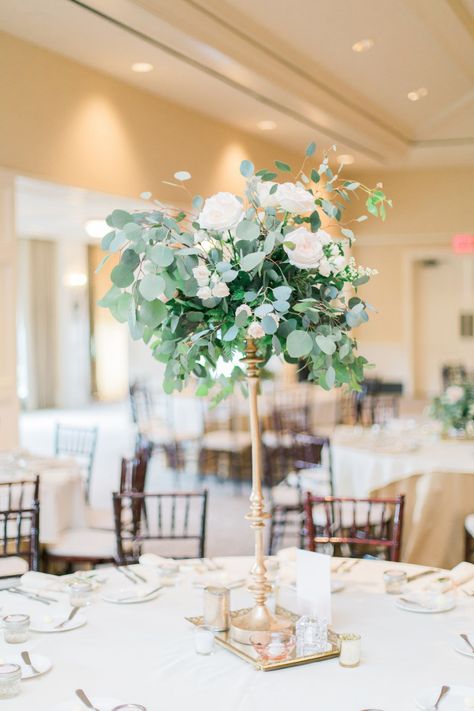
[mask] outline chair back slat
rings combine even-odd
[[[366,498],[360,499],[352,497],[320,497],[307,493],[305,505],[305,530],[307,535],[306,547],[314,552],[319,546],[347,547],[354,557],[360,556],[365,548],[373,548],[378,555],[384,553],[391,561],[399,561],[402,532],[404,496],[393,498]]]
[[[39,563],[39,545],[38,541],[39,529],[39,476],[32,480],[20,480],[0,483],[0,528],[1,532],[0,551],[0,557],[7,557],[18,556],[26,560],[30,569],[38,571]]]

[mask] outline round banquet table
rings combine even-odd
[[[332,463],[336,496],[374,497],[391,497],[406,494],[402,543],[402,560],[450,569],[464,558],[464,518],[474,511],[474,441],[442,440],[428,433],[421,424],[419,428],[398,431],[366,429],[342,426],[337,427],[332,438]]]
[[[100,595],[86,611],[87,625],[75,630],[56,634],[33,634],[23,647],[52,659],[53,669],[44,676],[22,682],[22,694],[2,704],[9,711],[54,711],[64,700],[71,704],[59,708],[84,711],[74,695],[74,689],[83,688],[89,697],[114,697],[124,702],[142,704],[150,711],[240,711],[304,709],[309,707],[323,711],[360,711],[364,709],[381,709],[385,711],[411,711],[415,709],[414,696],[421,688],[445,684],[474,684],[474,660],[455,652],[452,646],[456,633],[474,631],[474,598],[456,592],[457,606],[450,612],[438,614],[414,614],[397,609],[393,597],[383,593],[382,574],[388,563],[363,560],[347,575],[340,574],[346,588],[332,596],[334,631],[339,632],[359,632],[362,636],[362,662],[358,668],[342,669],[337,659],[269,672],[259,671],[218,645],[214,654],[205,658],[194,652],[193,628],[184,616],[201,614],[203,592],[192,585],[194,573],[182,573],[177,586],[164,588],[155,600],[133,605],[118,605],[100,601]],[[52,614],[48,607],[2,591],[0,597],[2,612],[25,611],[41,615]],[[234,580],[248,573],[251,558],[221,558],[227,580]],[[231,592],[232,608],[249,605],[249,595],[243,588]],[[126,585],[127,581],[114,569],[105,569],[108,585]],[[4,658],[18,645],[8,645],[1,639],[0,656]],[[414,566],[398,564],[409,572],[419,570]],[[423,578],[410,584],[413,588],[425,584]],[[58,598],[66,594],[54,592]],[[220,577],[222,573],[208,574]]]

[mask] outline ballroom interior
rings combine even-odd
[[[166,706],[221,709],[226,693],[231,711],[304,704],[312,684],[326,711],[459,711],[473,706],[474,610],[474,5],[469,0],[16,0],[0,4],[0,481],[0,616],[31,615],[28,650],[41,670],[22,660],[20,692],[4,703],[6,710],[158,711]],[[199,361],[185,381],[169,388],[169,371],[202,335],[198,328],[166,357],[158,346],[161,320],[133,333],[147,301],[140,266],[126,284],[116,279],[126,254],[108,239],[164,213],[178,236],[170,246],[198,265],[200,231],[207,229],[206,261],[218,237],[202,218],[211,195],[245,196],[244,222],[281,219],[283,262],[290,265],[289,291],[301,289],[295,243],[284,241],[290,222],[312,238],[331,230],[332,173],[326,171],[328,155],[341,186],[348,263],[375,270],[359,284],[336,282],[338,298],[363,305],[369,321],[342,321],[367,367],[356,385],[344,375],[344,355],[333,365],[321,316],[303,318],[305,305],[292,311],[318,345],[290,353],[284,305],[261,311],[259,359],[247,349],[258,340],[237,316],[257,294],[232,287],[271,272],[244,267],[246,247],[222,297],[166,291],[152,302],[164,312],[180,303],[184,314],[170,327],[177,335],[190,310],[199,324],[203,307],[235,311],[237,325],[220,337],[223,357]],[[291,217],[291,210],[270,202],[287,179],[314,198],[302,167],[316,154],[311,180],[327,190],[310,217]],[[0,633],[0,701],[9,694],[1,665],[15,663],[5,618]],[[320,651],[301,652],[298,628],[317,619]],[[261,610],[271,599],[273,627],[260,616],[245,639],[242,609]],[[225,383],[239,369],[243,380],[216,403],[204,382]],[[231,597],[228,627],[214,628],[205,615]],[[140,307],[121,316],[109,295],[118,288]],[[71,611],[71,635],[40,634]],[[273,185],[267,200],[252,207],[252,186]],[[168,263],[153,261],[150,242],[145,250],[154,277],[161,280]],[[228,236],[233,249],[249,239],[235,223]],[[388,199],[387,214],[368,204],[365,193]],[[293,636],[279,622],[282,608],[293,610]],[[204,210],[182,234],[191,202]],[[326,376],[313,376],[317,354],[326,361]],[[422,654],[428,663],[417,679],[412,667]],[[85,655],[74,674],[70,652]],[[133,660],[133,633],[144,654]],[[231,265],[220,261],[221,287]],[[123,611],[124,637],[113,621]],[[197,649],[208,642],[211,635],[213,654]],[[252,666],[275,673],[251,676]],[[90,690],[74,696],[74,683]],[[243,337],[247,351],[234,346]]]

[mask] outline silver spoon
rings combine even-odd
[[[34,674],[38,675],[41,673],[33,664],[30,656],[27,650],[21,652],[21,657],[25,664],[30,667]]]
[[[93,705],[85,693],[82,689],[76,689],[75,693],[82,703],[88,708],[92,711],[101,711],[94,706]]]
[[[60,623],[54,626],[55,629],[59,629],[63,627],[69,622],[72,620],[79,610],[81,608],[77,607],[73,607],[70,612],[67,618]]]
[[[449,692],[450,688],[449,686],[445,685],[443,685],[441,689],[440,693],[434,705],[427,708],[425,711],[436,711],[439,709],[439,705],[441,701],[444,697]]]
[[[474,646],[469,639],[468,635],[463,633],[461,633],[460,636],[467,644],[471,649],[473,653],[474,651]]]

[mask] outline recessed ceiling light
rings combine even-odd
[[[419,89],[408,92],[407,96],[409,100],[415,102],[422,98],[426,97],[428,94],[428,90],[424,87],[419,88]]]
[[[367,38],[356,42],[352,46],[352,50],[357,53],[361,53],[366,52],[373,48],[375,43],[373,39]]]
[[[111,229],[107,224],[105,220],[101,219],[90,219],[86,221],[84,227],[85,231],[88,236],[93,238],[100,239],[106,235]]]
[[[341,154],[337,157],[337,161],[338,161],[340,165],[349,165],[354,163],[355,159],[353,155],[351,154]]]
[[[261,130],[269,131],[270,130],[274,130],[277,126],[276,122],[275,122],[271,120],[262,120],[257,123],[257,127]]]
[[[154,68],[154,67],[151,63],[143,62],[137,62],[133,64],[132,64],[131,68],[133,72],[140,73],[146,73],[151,72]]]

